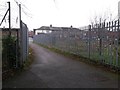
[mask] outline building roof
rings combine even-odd
[[[37,29],[34,30],[48,30],[53,31],[66,30],[71,30],[71,27],[51,27],[47,26],[43,26]],[[76,28],[72,28],[72,30],[81,30],[77,28]]]

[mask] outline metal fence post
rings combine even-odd
[[[19,64],[20,62],[20,67],[22,67],[23,61],[23,55],[22,51],[23,47],[22,38],[23,40],[22,36],[23,38],[22,32],[23,34],[22,30],[22,26],[21,15],[21,4],[19,4],[19,12],[20,24],[20,60]]]
[[[116,39],[115,37],[116,43],[116,66],[118,66],[118,46],[119,48],[118,43],[118,38],[119,40],[118,35],[119,31],[118,33],[119,29],[119,20],[117,20],[118,22],[117,28],[118,27],[116,30],[116,34],[115,32],[116,36]],[[116,22],[115,25],[116,27]]]
[[[101,61],[102,55],[102,42],[101,31],[100,32],[101,28],[101,23],[100,23],[98,28],[99,32],[98,30],[99,34],[99,53],[100,59],[100,63],[102,63],[102,59]]]
[[[91,48],[90,50],[91,46],[90,43],[91,45],[91,25],[89,25],[88,36],[88,52],[89,58],[90,60],[90,56],[91,50],[90,52]]]
[[[9,10],[9,36],[11,36],[11,7],[10,2],[8,2]]]

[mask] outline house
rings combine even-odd
[[[33,31],[29,31],[28,34],[29,37],[33,37],[34,33]]]
[[[63,33],[65,34],[61,34],[66,37],[67,35],[68,37],[68,31],[69,33],[70,31],[71,35],[75,34],[75,33],[80,31],[80,29],[76,28],[71,27],[73,26],[69,27],[52,27],[52,25],[48,26],[43,26],[37,29],[34,29],[34,34],[37,35],[40,33],[56,33],[56,34],[60,33],[58,34]]]

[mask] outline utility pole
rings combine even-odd
[[[11,11],[10,2],[8,2],[9,12],[9,34],[11,37]]]

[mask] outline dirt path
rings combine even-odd
[[[30,46],[34,49],[35,55],[35,60],[31,66],[30,69],[11,79],[6,82],[4,82],[3,87],[7,87],[22,88],[117,88],[118,86],[118,77],[117,75],[100,69],[90,65],[84,63],[76,60],[73,60],[69,58],[63,56],[50,51],[35,44],[31,43],[30,42]]]

